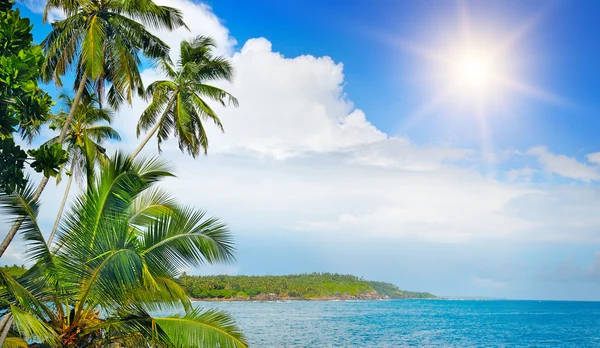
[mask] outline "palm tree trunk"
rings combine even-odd
[[[57,140],[58,143],[62,144],[73,119],[87,81],[87,73],[84,72],[83,74],[74,100],[69,113],[61,130],[61,132]],[[25,218],[26,217],[20,216],[15,222],[0,245],[0,258],[2,256],[12,241]],[[33,200],[39,199],[49,179],[48,177],[43,177],[33,196]]]
[[[0,322],[0,331],[2,332],[0,338],[0,347],[2,347],[10,329],[13,323],[13,319],[11,314],[10,313],[6,313],[3,318]]]
[[[24,216],[20,216],[14,223],[4,239],[0,245],[0,258],[8,247],[13,239],[25,218]],[[40,183],[33,196],[34,200],[38,199],[50,179],[47,177],[43,177]]]
[[[159,119],[157,120],[155,125],[150,131],[142,142],[130,157],[133,160],[141,151],[157,131],[170,109],[172,105],[175,101],[176,93],[169,101],[163,113]]]
[[[73,173],[77,157],[75,152],[72,159],[72,163],[70,169],[71,174],[69,177],[63,198],[52,230],[47,242],[47,245],[50,246],[57,230],[59,223],[67,201],[74,174]]]
[[[156,124],[147,135],[142,142],[131,156],[131,159],[133,159],[138,155],[148,142],[154,135],[160,126],[160,122],[162,118],[158,120]]]

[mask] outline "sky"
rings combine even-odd
[[[600,3],[559,1],[315,1],[218,1],[156,0],[182,10],[190,30],[156,33],[171,46],[174,58],[180,41],[198,35],[211,35],[218,44],[218,53],[231,59],[236,71],[232,82],[217,82],[240,100],[239,108],[215,106],[225,126],[224,134],[209,126],[209,155],[195,159],[180,153],[174,141],[167,143],[162,154],[172,161],[178,177],[163,183],[182,203],[205,209],[229,224],[237,243],[237,263],[188,270],[194,274],[283,274],[313,272],[338,272],[391,282],[406,290],[428,291],[441,296],[477,296],[521,299],[600,300],[600,145],[595,131],[600,128],[600,41],[597,37]],[[124,140],[108,148],[133,150],[139,142],[135,135],[136,119],[148,103],[139,100],[119,110],[114,124]],[[43,194],[40,220],[49,233],[65,186],[50,185]],[[18,3],[23,15],[31,17],[36,41],[41,41],[51,28],[41,22],[44,1],[24,0]],[[2,263],[22,263],[24,245],[16,240],[2,259]],[[145,84],[160,77],[149,66],[143,73]],[[143,152],[148,155],[156,154],[156,143],[150,143]],[[50,84],[47,90],[55,96],[59,92]]]

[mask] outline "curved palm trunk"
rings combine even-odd
[[[0,322],[0,331],[2,332],[0,336],[0,347],[2,347],[7,336],[13,323],[13,319],[11,314],[10,313],[6,313],[3,318]]]
[[[156,133],[160,126],[163,120],[166,116],[175,101],[175,99],[176,93],[170,100],[165,108],[165,109],[163,113],[159,119],[157,120],[156,124],[150,131],[139,146],[138,147],[131,156],[132,161],[138,155],[148,142],[154,135]]]
[[[25,218],[24,216],[20,216],[15,222],[0,245],[0,258],[8,247],[13,239]],[[33,200],[38,199],[50,179],[47,177],[43,177],[40,183],[33,196]]]
[[[161,118],[151,130],[147,135],[142,142],[134,152],[131,156],[131,159],[134,159],[141,151],[157,131],[160,125],[160,120],[162,120],[162,116]]]
[[[87,75],[85,72],[83,75],[74,100],[69,113],[62,128],[59,136],[57,142],[62,144],[73,119],[78,105],[84,90],[87,79]],[[24,217],[19,217],[15,222],[0,245],[0,257],[2,256],[10,244],[24,220]],[[35,200],[39,199],[49,179],[48,177],[43,177],[33,196],[34,201]],[[0,342],[0,348],[2,343]]]
[[[52,230],[47,242],[47,245],[50,246],[57,230],[60,220],[66,204],[73,179],[74,174],[73,173],[77,157],[75,152],[73,157],[72,162],[70,169],[71,174],[69,177],[63,198]]]

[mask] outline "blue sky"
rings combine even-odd
[[[241,100],[239,109],[218,109],[226,126],[224,136],[212,129],[209,156],[194,160],[180,154],[173,142],[164,151],[178,169],[179,178],[165,183],[184,203],[205,208],[230,224],[238,244],[238,264],[190,270],[194,273],[275,274],[321,271],[348,273],[391,282],[410,290],[430,291],[439,295],[553,299],[600,300],[600,191],[600,144],[595,133],[600,125],[600,42],[597,38],[599,4],[594,2],[502,1],[493,2],[385,1],[209,1],[205,3],[174,0],[168,4],[183,9],[191,32],[158,33],[174,48],[182,39],[201,34],[216,37],[220,54],[230,57],[237,70],[233,84],[222,84]],[[467,26],[471,45],[486,55],[514,36],[492,65],[493,81],[479,81],[476,89],[459,87],[433,107],[426,107],[447,87],[457,82],[453,57],[463,46]],[[119,111],[116,124],[125,141],[111,146],[132,149],[137,143],[134,132],[136,118],[146,104],[139,100]],[[30,0],[19,3],[24,15],[33,18],[35,39],[41,41],[50,28],[41,24],[42,1]],[[63,187],[47,188],[40,220],[50,227]],[[22,244],[13,245],[5,262],[20,262]],[[414,47],[436,52],[444,63],[416,54]],[[149,68],[142,74],[148,83],[159,76]],[[155,148],[146,147],[146,154],[155,153]]]

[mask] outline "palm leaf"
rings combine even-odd
[[[175,347],[211,347],[236,348],[247,347],[247,343],[245,338],[230,316],[221,311],[215,310],[207,310],[195,309],[183,315],[179,315],[162,318],[154,318],[157,327],[161,329],[169,338]]]
[[[38,225],[37,221],[37,217],[39,209],[39,204],[38,200],[33,198],[35,193],[32,182],[28,180],[27,185],[22,189],[18,189],[9,194],[4,191],[0,192],[0,209],[4,211],[6,216],[12,216],[9,220],[10,224],[21,220],[20,230],[26,242],[29,242],[26,254],[29,260],[40,262],[45,266],[50,267],[52,260],[51,254],[46,245],[46,242]]]
[[[142,236],[143,250],[142,254],[154,274],[174,276],[177,270],[206,263],[225,262],[230,262],[234,260],[234,252],[233,239],[226,226],[214,218],[206,218],[206,212],[183,208],[179,208],[172,213],[163,215],[156,219]]]
[[[22,310],[15,306],[11,306],[10,310],[14,321],[13,325],[16,327],[16,331],[26,340],[39,341],[43,342],[52,346],[58,346],[60,341],[59,337],[53,329],[49,325],[32,315]]]
[[[25,348],[29,347],[29,343],[21,338],[15,337],[7,337],[4,342],[4,343],[1,348]]]
[[[133,225],[142,225],[146,226],[151,224],[156,218],[158,216],[169,213],[176,209],[176,205],[175,200],[171,194],[159,188],[149,188],[137,197],[133,202],[130,208],[130,213],[129,222]]]

